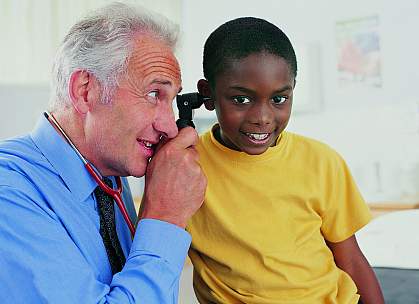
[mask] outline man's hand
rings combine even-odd
[[[148,166],[145,178],[145,189],[140,212],[140,218],[152,218],[168,222],[179,226],[185,228],[188,220],[199,208],[202,204],[204,197],[207,181],[205,176],[198,163],[198,154],[194,147],[198,140],[198,136],[195,130],[189,126],[180,130],[178,135],[160,146]]]

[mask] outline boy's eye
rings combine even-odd
[[[248,97],[244,96],[236,96],[234,97],[233,98],[234,102],[241,104],[245,104],[250,102],[250,99]]]
[[[272,99],[275,104],[282,104],[286,102],[288,98],[289,97],[281,96],[274,96]]]

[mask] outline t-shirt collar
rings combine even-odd
[[[35,128],[31,133],[31,137],[36,145],[59,175],[63,180],[67,187],[71,192],[80,202],[85,200],[94,190],[98,185],[90,175],[84,166],[84,164],[77,154],[66,141],[54,128],[44,115],[41,116]]]
[[[287,132],[285,131],[281,132],[276,140],[276,145],[267,149],[264,153],[256,155],[251,155],[244,152],[234,150],[227,147],[220,143],[215,137],[215,133],[220,127],[218,123],[214,124],[209,133],[210,139],[220,153],[220,157],[227,157],[230,161],[250,163],[263,162],[270,160],[273,158],[282,156],[279,152],[283,150],[286,144],[287,140]]]

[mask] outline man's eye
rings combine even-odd
[[[246,104],[250,102],[250,99],[248,97],[244,96],[235,96],[234,98],[233,96],[233,101],[240,104]]]
[[[281,96],[274,96],[272,99],[275,104],[282,104],[286,102],[288,98],[289,97]]]
[[[147,96],[154,98],[157,98],[158,96],[158,91],[152,91],[148,93]]]

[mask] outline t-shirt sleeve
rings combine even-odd
[[[323,220],[321,230],[326,240],[333,242],[340,242],[345,240],[352,236],[357,231],[367,224],[371,219],[371,214],[369,208],[362,197],[346,163],[340,156],[336,154],[336,158],[331,164],[326,185],[329,189],[325,191],[325,208],[322,215]]]

